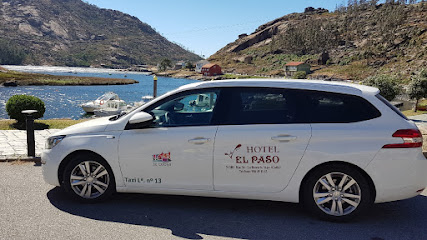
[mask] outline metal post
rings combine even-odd
[[[156,98],[157,94],[157,77],[154,73],[153,78],[153,98]]]
[[[37,112],[37,110],[25,110],[21,112],[26,115],[26,121],[27,141],[27,152],[29,157],[35,157],[35,143],[34,124],[34,119],[32,114]]]

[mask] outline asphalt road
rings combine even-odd
[[[376,205],[370,212],[350,223],[336,223],[324,222],[311,218],[296,204],[264,201],[239,200],[175,196],[134,194],[117,194],[110,201],[99,204],[81,204],[70,201],[60,189],[48,185],[43,181],[40,167],[30,163],[0,163],[0,239],[180,239],[346,239],[367,239],[371,240],[392,239],[427,239],[427,192],[422,196],[397,202]]]

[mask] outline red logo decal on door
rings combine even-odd
[[[241,148],[241,146],[243,145],[239,144],[235,147],[235,149],[229,153],[225,153],[225,155],[229,156],[230,159],[233,159],[233,155],[237,150]]]
[[[171,162],[171,156],[170,152],[168,153],[164,153],[162,152],[161,154],[157,154],[153,155],[153,162]]]

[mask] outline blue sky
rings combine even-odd
[[[344,4],[348,1],[338,0],[234,0],[199,1],[193,0],[182,1],[170,0],[84,0],[87,2],[98,6],[98,7],[118,10],[136,17],[154,28],[170,41],[178,43],[197,54],[208,57],[227,44],[236,40],[239,34],[244,33],[251,33],[259,26],[267,22],[293,12],[303,12],[306,7],[311,6],[316,8],[320,7],[325,8],[331,11],[335,10],[336,5]]]

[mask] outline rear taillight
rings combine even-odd
[[[403,143],[391,144],[384,145],[383,148],[413,148],[422,147],[423,140],[421,132],[417,129],[401,129],[403,130],[397,130],[392,136],[394,137],[398,137],[403,139]]]

